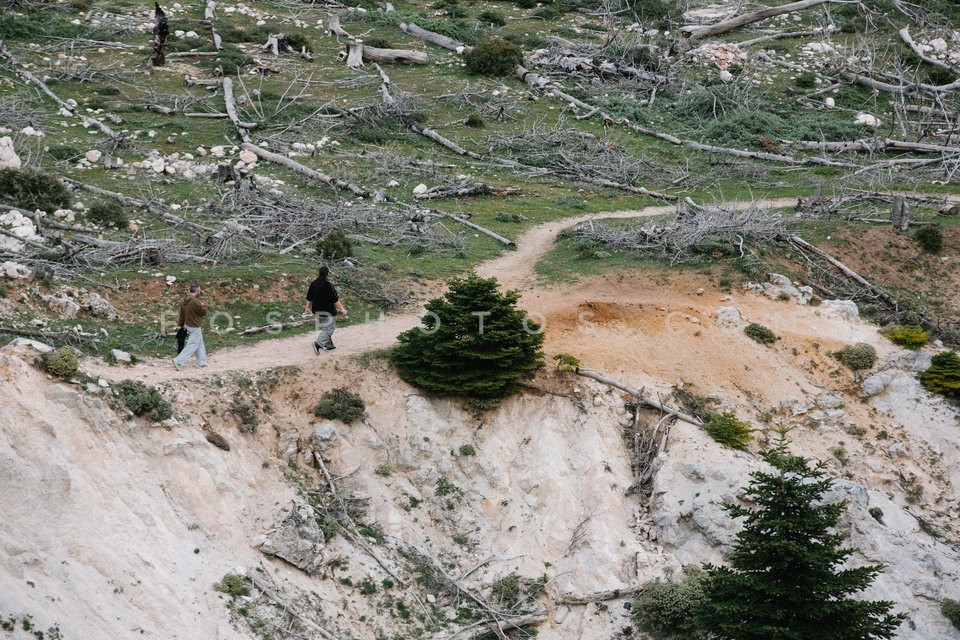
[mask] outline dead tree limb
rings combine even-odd
[[[923,51],[913,40],[909,32],[909,27],[905,27],[898,32],[901,38],[919,58],[925,62],[932,65],[951,72],[960,77],[960,70],[947,63],[928,56]]]
[[[219,86],[222,82],[222,78],[214,78],[206,79],[189,76],[185,76],[184,81],[187,86]]]
[[[262,594],[271,600],[282,609],[296,617],[298,621],[311,630],[317,633],[326,640],[338,640],[338,638],[309,619],[292,603],[282,599],[270,585],[253,570],[248,570],[245,575],[246,579],[250,581]]]
[[[543,623],[549,618],[545,611],[532,613],[503,620],[494,620],[477,623],[446,637],[446,640],[474,640],[493,633],[501,634],[505,631]]]
[[[144,209],[159,217],[165,222],[177,226],[182,226],[198,232],[217,234],[217,230],[185,219],[181,217],[163,210],[156,206],[146,201],[130,197],[120,193],[108,190],[83,182],[64,177],[60,177],[63,181],[76,188],[81,188],[94,193],[116,199],[126,206]]]
[[[124,138],[123,134],[112,129],[94,117],[88,117],[78,114],[75,106],[63,100],[58,96],[39,78],[27,70],[14,55],[10,49],[6,47],[4,41],[0,39],[0,57],[7,59],[13,67],[15,73],[27,82],[36,86],[66,112],[75,117],[79,116],[85,126],[92,126],[96,128],[113,141],[119,144]]]
[[[226,110],[228,115],[236,130],[238,135],[244,143],[250,143],[250,137],[246,127],[241,126],[241,122],[237,113],[235,100],[234,96],[232,79],[229,77],[223,77],[223,91]]]
[[[461,217],[438,210],[434,209],[429,209],[430,213],[446,217],[495,239],[506,245],[514,245],[513,241],[485,228],[475,224]]]
[[[223,50],[222,40],[220,35],[216,31],[214,23],[215,15],[215,11],[217,4],[215,0],[208,0],[204,10],[204,21],[210,26],[214,47],[217,53]]]
[[[417,194],[414,197],[419,200],[429,200],[450,197],[462,198],[463,197],[486,196],[507,196],[522,195],[522,189],[514,187],[509,187],[501,189],[496,189],[485,184],[482,183],[478,184],[462,184],[451,186],[440,186],[432,188],[425,192]]]
[[[454,39],[435,32],[430,31],[419,26],[413,23],[400,23],[399,28],[404,32],[446,49],[454,51],[459,54],[466,55],[473,51],[473,47],[467,45]]]
[[[763,20],[771,17],[803,10],[813,7],[836,2],[843,0],[803,0],[776,7],[769,7],[753,12],[744,14],[710,25],[688,25],[680,28],[682,36],[691,40],[726,33],[742,26]]]
[[[579,595],[575,594],[563,594],[556,600],[557,604],[572,605],[582,605],[612,600],[637,595],[644,592],[646,586],[640,585],[634,585],[615,589]]]
[[[244,142],[241,147],[251,151],[264,160],[275,163],[319,181],[336,189],[348,191],[359,197],[365,198],[371,196],[368,191],[352,183],[335,178],[299,163],[289,158],[266,150],[252,143]]]
[[[960,147],[947,146],[925,143],[910,142],[891,139],[857,139],[859,140],[836,142],[801,141],[780,140],[781,144],[807,150],[837,152],[843,152],[850,151],[855,152],[872,153],[888,151],[901,151],[919,153],[948,154],[960,154]]]
[[[645,404],[668,414],[676,415],[677,418],[696,426],[702,426],[703,423],[697,418],[683,413],[674,408],[664,404],[655,399],[643,394],[641,390],[637,390],[611,378],[605,376],[590,370],[576,368],[575,373],[582,376],[594,379],[604,384],[615,387],[632,395]]]
[[[749,46],[778,39],[806,37],[825,34],[832,31],[826,27],[802,31],[786,32],[776,33],[748,40],[737,42],[737,47],[742,49]]]

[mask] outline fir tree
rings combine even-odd
[[[751,508],[728,504],[724,507],[735,517],[745,518],[744,529],[738,534],[728,567],[707,566],[706,606],[702,616],[703,626],[722,640],[865,640],[890,638],[906,616],[891,614],[892,602],[860,600],[848,597],[867,588],[883,569],[882,565],[840,568],[855,550],[841,547],[843,535],[834,530],[846,502],[823,503],[822,499],[834,483],[822,470],[822,462],[811,468],[805,458],[788,454],[785,435],[781,433],[776,447],[760,454],[773,468],[773,472],[755,472],[745,493],[748,501],[756,505]]]
[[[500,294],[496,278],[485,279],[471,274],[468,278],[451,280],[447,294],[426,303],[427,314],[422,317],[423,325],[400,334],[392,356],[402,378],[430,392],[442,394],[459,394],[481,399],[495,399],[512,390],[519,378],[528,376],[544,365],[542,351],[543,335],[538,324],[529,320],[524,312],[515,307],[520,295],[516,290]]]

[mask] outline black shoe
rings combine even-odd
[[[320,349],[320,348],[315,342],[313,343],[312,344],[313,348],[316,354],[319,355]]]
[[[331,351],[336,349],[336,347],[332,345],[328,346],[321,347],[322,350],[327,351]]]

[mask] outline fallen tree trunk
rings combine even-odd
[[[389,62],[396,63],[419,64],[427,64],[429,61],[428,55],[424,52],[412,50],[379,48],[360,45],[362,46],[362,59],[366,62],[385,63]]]
[[[798,11],[825,4],[840,2],[844,0],[802,0],[777,7],[769,7],[750,13],[745,14],[710,25],[689,25],[681,27],[681,34],[688,39],[695,39],[722,34],[742,26],[780,15]]]
[[[582,605],[612,600],[640,594],[644,592],[645,588],[643,585],[634,585],[632,586],[580,595],[572,594],[563,594],[557,600],[557,604],[572,605]]]
[[[875,140],[867,139],[858,139],[859,140],[837,142],[800,141],[780,140],[781,144],[807,150],[839,152],[849,151],[871,153],[887,151],[907,151],[917,153],[955,154],[960,154],[960,147],[955,147],[925,143],[910,142],[892,139]]]
[[[359,197],[365,198],[370,196],[368,191],[352,183],[329,176],[319,171],[306,166],[284,156],[266,150],[252,143],[245,142],[240,146],[254,153],[263,160],[270,161],[317,180],[336,189],[348,191]]]
[[[505,196],[522,195],[522,190],[515,187],[509,187],[502,189],[495,189],[485,184],[477,184],[477,185],[446,187],[436,187],[425,192],[415,195],[414,198],[420,200],[429,200],[447,197],[451,197],[496,196]]]
[[[452,38],[424,29],[413,23],[400,23],[399,28],[404,32],[446,49],[454,51],[462,55],[468,55],[474,48]]]
[[[245,127],[242,127],[236,110],[236,106],[233,91],[233,86],[232,79],[224,76],[223,80],[224,100],[227,113],[237,132],[242,141],[246,143],[250,143],[250,137]]]
[[[547,612],[538,612],[501,620],[494,620],[477,623],[446,637],[446,640],[475,640],[489,634],[496,634],[502,637],[504,631],[542,623],[548,619]]]
[[[187,86],[219,86],[222,82],[221,78],[204,79],[186,75],[184,79]]]
[[[675,415],[677,418],[696,426],[702,426],[703,422],[693,416],[685,414],[672,407],[665,405],[657,400],[643,394],[642,392],[596,372],[577,367],[574,372],[579,375],[593,379],[631,394],[644,404],[645,404],[668,414]]]
[[[513,245],[514,242],[494,232],[469,221],[461,217],[438,210],[434,209],[429,209],[430,213],[442,216],[454,220],[463,225],[473,229],[497,240],[506,245]]]

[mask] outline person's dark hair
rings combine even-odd
[[[200,290],[200,285],[197,283],[191,283],[189,287],[189,292],[191,293],[195,293]]]
[[[328,266],[324,265],[319,268],[319,273],[318,271],[319,278],[326,281],[330,270]]]

